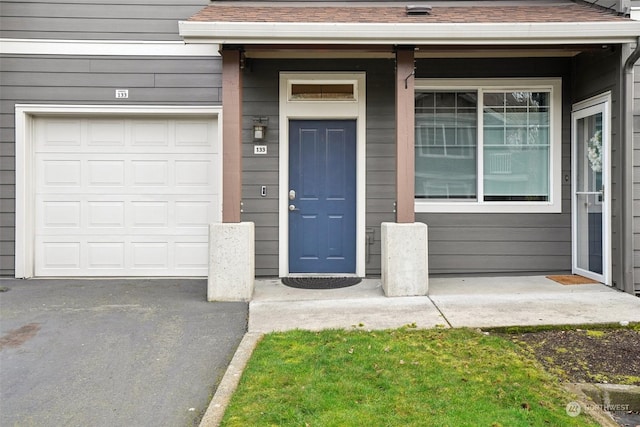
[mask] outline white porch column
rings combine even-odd
[[[381,226],[381,256],[382,286],[386,296],[422,296],[428,294],[428,248],[427,225],[423,223],[414,223],[404,224],[384,222]]]
[[[255,273],[255,255],[254,222],[242,222],[240,223],[217,223],[209,225],[209,272],[207,294],[208,301],[249,301],[252,297],[254,289]]]

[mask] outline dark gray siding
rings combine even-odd
[[[103,0],[2,0],[0,4],[0,37],[6,38],[83,40],[181,40],[178,34],[178,20],[185,20],[196,13],[208,4],[208,0],[130,0],[117,4]]]
[[[393,205],[395,198],[395,151],[394,62],[390,60],[344,61],[296,61],[254,60],[244,76],[244,124],[245,132],[243,191],[244,209],[243,220],[256,222],[256,273],[262,276],[278,275],[278,217],[277,213],[278,181],[277,164],[278,142],[278,71],[367,71],[367,181],[366,226],[374,232],[374,242],[368,248],[366,275],[380,275],[380,223],[395,220]],[[430,274],[463,273],[516,273],[569,271],[571,267],[571,237],[570,182],[563,185],[563,212],[559,214],[418,214],[416,219],[429,225]],[[570,59],[537,59],[470,60],[417,60],[417,77],[563,77],[563,175],[570,172]],[[253,156],[249,131],[253,115],[270,117],[267,139],[270,155],[257,159]],[[269,185],[268,197],[262,198],[259,194],[260,185]]]
[[[422,213],[416,215],[416,220],[427,224],[429,228],[429,266],[431,274],[544,273],[558,271],[569,271],[571,267],[571,235],[570,182],[562,182],[562,214],[436,214]],[[516,59],[484,59],[470,60],[450,59],[417,61],[417,78],[456,78],[563,77],[562,177],[570,173],[570,92],[569,87],[570,59],[520,58]]]
[[[394,128],[395,124],[393,74],[394,62],[389,60],[339,61],[304,61],[252,60],[244,75],[243,197],[244,206],[242,220],[256,222],[256,275],[261,276],[278,276],[278,193],[279,117],[278,94],[279,71],[367,71],[367,208],[366,227],[374,229],[375,243],[368,247],[367,274],[380,274],[380,222],[394,220],[393,207],[395,189],[394,178]],[[266,137],[268,155],[254,156],[250,130],[253,116],[269,117],[269,125]],[[261,185],[268,185],[268,195],[264,198],[259,195]]]
[[[216,57],[86,57],[4,55],[0,59],[0,71],[2,75],[0,90],[0,275],[9,276],[14,275],[15,195],[15,104],[80,104],[103,105],[107,104],[162,105],[221,105],[221,60]],[[115,88],[129,90],[129,100],[115,100]]]
[[[610,49],[578,55],[573,62],[573,98],[575,103],[611,90],[612,103],[611,110],[612,115],[611,120],[612,139],[611,148],[611,184],[612,220],[612,280],[614,285],[621,284],[622,266],[621,243],[621,219],[620,212],[622,208],[622,171],[621,164],[623,153],[621,149],[621,111],[620,58],[621,48],[615,47]]]

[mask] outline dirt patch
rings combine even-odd
[[[533,353],[538,361],[548,370],[556,374],[564,380],[571,382],[612,383],[634,385],[640,385],[640,328],[636,324],[634,328],[552,330],[509,334],[512,340],[522,345]]]

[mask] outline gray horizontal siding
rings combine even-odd
[[[538,274],[571,270],[571,222],[570,183],[562,183],[562,214],[438,214],[422,213],[416,214],[416,220],[427,224],[429,228],[429,266],[431,274],[516,273],[532,273]],[[483,59],[468,61],[457,59],[435,60],[418,60],[417,77],[429,78],[552,77],[563,77],[562,176],[570,173],[570,108],[571,102],[570,61],[566,59],[522,58],[517,60],[497,59]]]
[[[279,70],[296,71],[367,71],[367,211],[366,226],[374,229],[375,242],[367,259],[366,274],[379,274],[380,222],[394,220],[393,205],[395,195],[394,180],[394,128],[393,85],[393,61],[298,61],[252,60],[251,71],[244,75],[243,166],[243,221],[253,221],[256,226],[256,275],[261,276],[278,276],[278,266],[279,233],[278,226],[279,162],[278,157],[279,147],[278,86]],[[269,117],[269,125],[265,143],[268,147],[268,155],[254,156],[250,132],[252,117],[257,115]],[[267,186],[267,198],[260,197],[260,188],[263,184]]]
[[[196,13],[208,4],[208,0],[131,0],[117,4],[102,0],[63,0],[13,1],[3,0],[0,4],[0,38],[91,40],[181,40],[178,31],[178,20],[185,20]]]
[[[221,69],[221,61],[208,58],[189,57],[181,58],[109,56],[109,57],[35,55],[26,56],[14,55],[13,56],[5,55],[2,59],[2,67],[10,72],[39,73],[50,73],[54,75],[58,73],[89,73],[99,75],[107,73],[127,74],[150,73],[161,76],[178,74],[190,77],[201,74],[218,74],[218,80]]]
[[[14,275],[15,197],[15,104],[80,104],[103,105],[109,104],[132,105],[221,105],[221,66],[219,57],[93,57],[4,55],[0,59],[0,71],[2,75],[0,82],[0,276]],[[115,100],[115,89],[129,89],[129,98]]]
[[[395,220],[393,208],[395,197],[395,153],[394,62],[389,60],[339,61],[253,60],[251,70],[244,77],[244,126],[243,220],[256,222],[256,273],[262,276],[278,275],[278,176],[277,172],[278,134],[278,71],[366,71],[367,75],[367,178],[366,227],[374,232],[374,243],[368,247],[366,275],[380,275],[380,223]],[[418,214],[416,219],[429,225],[430,269],[432,274],[461,273],[516,273],[569,271],[571,267],[571,231],[570,182],[563,185],[562,214]],[[418,60],[417,65],[418,77],[564,77],[563,150],[563,175],[570,172],[570,114],[571,92],[569,59],[538,59],[508,60]],[[268,156],[254,156],[250,136],[251,119],[253,115],[268,116],[270,120],[267,135]],[[268,185],[267,198],[259,197],[260,185]]]

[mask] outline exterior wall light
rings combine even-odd
[[[268,124],[268,117],[253,117],[253,141],[263,141],[265,137]]]

